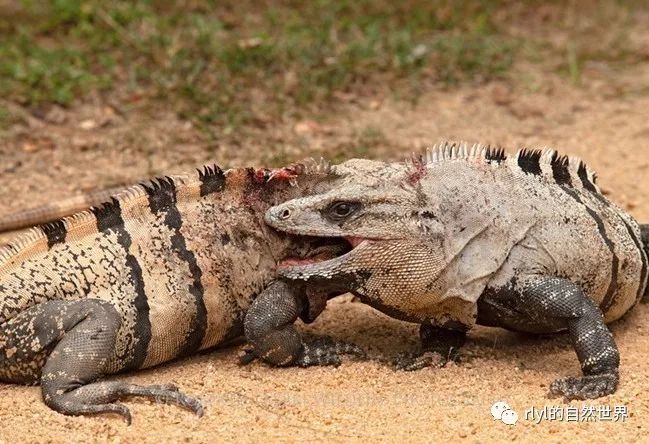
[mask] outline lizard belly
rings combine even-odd
[[[385,304],[379,299],[369,298],[362,294],[354,292],[354,294],[360,298],[362,302],[389,316],[403,321],[417,323],[431,323],[435,325],[444,325],[450,321],[456,322],[469,327],[475,323],[476,311],[476,307],[474,303],[465,300],[458,297],[449,297],[442,300],[437,296],[433,294],[418,295],[417,299],[425,303],[419,308],[409,310],[405,304]]]

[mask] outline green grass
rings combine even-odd
[[[67,106],[91,93],[114,94],[125,108],[164,105],[209,133],[227,134],[244,125],[262,125],[278,116],[297,115],[326,107],[339,93],[348,94],[388,90],[415,99],[431,82],[452,85],[508,77],[516,59],[525,56],[529,42],[508,32],[508,14],[518,2],[511,0],[406,0],[399,2],[384,0],[299,0],[256,1],[248,0],[140,1],[23,0],[9,11],[0,11],[0,96],[32,108],[54,103]],[[589,38],[576,33],[568,48],[553,48],[537,57],[537,64],[556,54],[558,71],[566,74],[574,83],[580,83],[584,64],[590,61],[632,61],[626,39],[626,27],[616,25],[633,16],[635,0],[618,0],[595,3],[593,25],[585,33]],[[551,24],[569,34],[576,21],[583,19],[582,8],[555,1],[549,4],[572,11],[564,21]],[[618,32],[606,45],[598,45],[602,34],[614,27]],[[527,6],[532,11],[541,4],[531,0]],[[541,41],[537,47],[553,46]]]
[[[646,6],[635,0],[620,1],[600,2],[600,7],[595,9],[591,14],[581,18],[577,13],[577,18],[560,24],[566,32],[567,40],[564,48],[554,48],[562,52],[563,60],[559,67],[559,73],[564,74],[573,84],[578,86],[582,84],[585,64],[592,63],[603,65],[610,69],[622,70],[643,62],[647,56],[633,44],[630,37],[629,30],[634,26],[633,19],[638,9]]]
[[[317,107],[339,92],[352,91],[364,85],[388,86],[404,79],[415,85],[422,77],[451,83],[489,79],[505,75],[516,51],[517,41],[500,35],[489,18],[494,2],[473,0],[456,1],[406,2],[336,0],[251,2],[221,1],[169,2],[155,1],[103,1],[55,0],[46,2],[22,1],[19,10],[0,17],[0,94],[7,99],[31,106],[53,103],[68,105],[92,91],[120,91],[124,97],[162,99],[180,114],[207,128],[217,124],[221,129],[255,121],[266,113],[280,113],[299,107]]]

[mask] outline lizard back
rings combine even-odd
[[[535,273],[569,277],[578,282],[599,305],[608,321],[616,320],[643,296],[647,283],[647,257],[643,247],[639,226],[631,216],[606,198],[596,184],[596,175],[578,158],[559,155],[555,150],[521,150],[509,157],[501,150],[475,147],[473,151],[464,145],[444,145],[427,153],[428,180],[422,180],[422,186],[429,185],[428,196],[445,195],[431,200],[445,203],[441,212],[444,224],[455,231],[447,233],[451,243],[461,245],[462,259],[457,264],[464,269],[476,269],[480,274],[486,268],[476,263],[493,259],[498,266],[488,282],[490,286],[503,285],[521,273]],[[467,242],[469,235],[456,233],[458,228],[467,227],[477,229],[483,225],[474,223],[477,217],[491,226],[484,232]],[[472,255],[479,248],[492,252]],[[461,269],[452,267],[452,273],[461,274]],[[471,280],[477,276],[476,272],[464,279]]]
[[[68,300],[94,298],[110,302],[120,313],[122,321],[117,337],[115,352],[109,364],[111,371],[147,367],[215,345],[241,334],[243,316],[252,299],[270,279],[276,263],[293,246],[286,236],[274,233],[263,225],[263,212],[272,205],[301,191],[284,181],[268,183],[256,177],[254,170],[245,168],[223,171],[215,166],[200,168],[197,173],[156,179],[127,189],[105,204],[32,230],[0,251],[0,322],[4,322],[28,308],[48,300]]]
[[[647,257],[642,244],[640,229],[632,217],[609,201],[598,188],[594,174],[580,159],[562,156],[553,150],[521,150],[512,156],[488,146],[445,143],[407,162],[388,163],[354,159],[336,166],[334,174],[363,178],[353,183],[345,183],[321,194],[297,198],[269,210],[265,219],[271,226],[289,233],[354,239],[354,249],[343,257],[321,263],[285,268],[281,274],[290,279],[340,278],[341,282],[351,277],[355,286],[361,285],[369,302],[407,320],[445,317],[454,311],[461,322],[469,324],[475,319],[476,303],[486,289],[505,286],[518,276],[542,274],[568,278],[579,284],[601,308],[607,321],[617,319],[640,299],[647,285]],[[349,213],[341,217],[332,213],[342,202]]]

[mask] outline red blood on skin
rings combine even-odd
[[[260,183],[264,183],[268,181],[273,171],[267,168],[258,168],[254,173],[254,178],[256,182]]]
[[[422,156],[413,155],[412,159],[413,171],[406,177],[406,181],[409,185],[413,186],[417,184],[421,180],[425,174],[425,164]]]
[[[259,168],[255,171],[254,176],[255,180],[259,183],[264,183],[269,182],[273,180],[284,181],[290,181],[296,178],[300,173],[298,166],[291,165],[287,167],[268,169],[270,168]]]

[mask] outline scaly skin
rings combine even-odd
[[[606,324],[619,318],[640,300],[646,290],[648,261],[638,224],[625,212],[611,203],[596,186],[594,176],[579,159],[561,157],[554,151],[521,151],[512,157],[487,147],[445,144],[410,162],[392,163],[351,160],[333,168],[332,175],[359,178],[317,194],[303,196],[276,206],[266,212],[266,222],[278,230],[294,234],[348,239],[355,248],[345,255],[323,262],[282,266],[278,272],[286,282],[298,282],[331,294],[350,291],[369,304],[391,316],[425,325],[422,330],[426,355],[401,360],[399,366],[409,370],[440,363],[455,356],[466,331],[476,323],[532,333],[548,333],[568,330],[585,376],[558,380],[551,385],[551,393],[570,399],[597,398],[614,392],[618,382],[619,354]],[[431,352],[439,354],[438,359],[430,359]]]
[[[109,200],[113,196],[123,191],[129,187],[122,186],[96,190],[80,194],[56,201],[52,201],[43,205],[0,216],[0,233],[15,231],[32,227],[38,225],[43,225],[88,209],[93,206],[99,205]]]
[[[340,243],[284,235],[264,226],[263,213],[273,204],[310,192],[321,192],[334,183],[323,165],[310,168],[298,165],[278,170],[233,169],[224,172],[216,167],[205,167],[196,173],[159,179],[127,189],[106,204],[31,230],[11,245],[0,250],[0,381],[19,383],[41,383],[44,402],[58,412],[71,415],[105,413],[118,413],[130,421],[129,409],[116,401],[128,396],[148,396],[203,413],[200,403],[168,385],[144,387],[120,382],[96,381],[103,376],[128,370],[148,367],[224,343],[243,333],[244,315],[257,295],[263,299],[276,294],[277,286],[271,285],[277,262],[287,257],[326,254],[340,250]],[[305,343],[298,339],[286,345],[281,364],[334,364],[336,351],[357,351],[334,343]],[[291,292],[291,297],[308,313],[307,297]],[[264,336],[251,338],[264,345]]]

